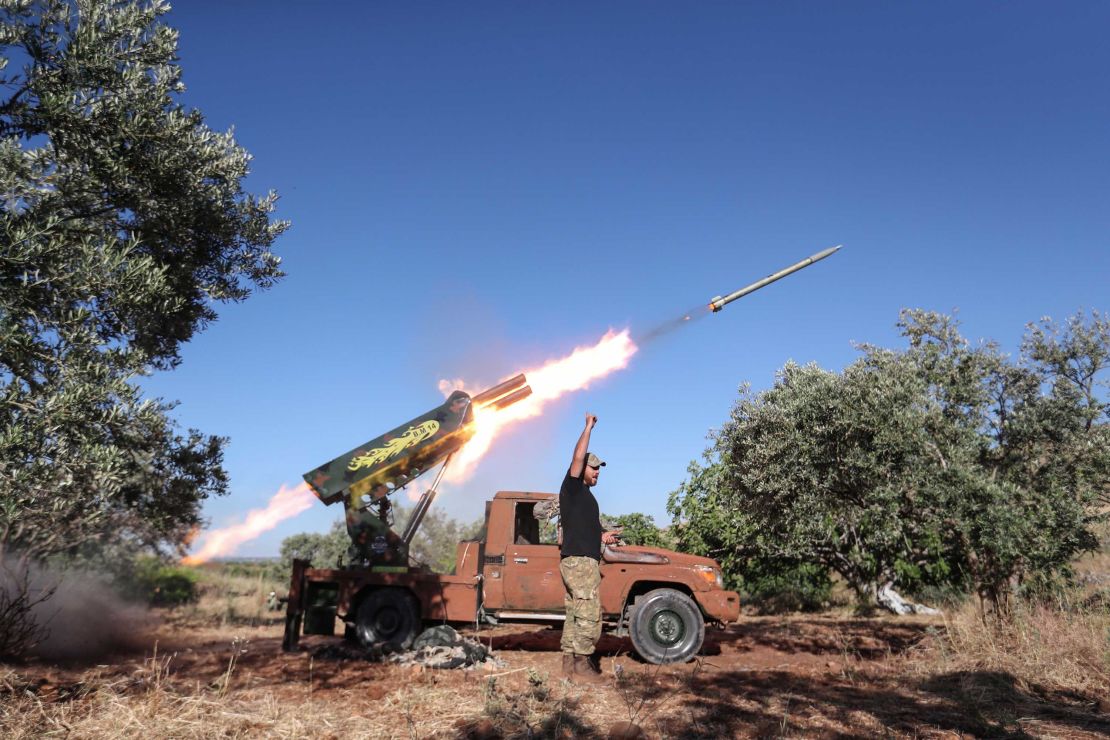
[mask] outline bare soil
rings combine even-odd
[[[8,666],[7,680],[0,683],[0,704],[32,695],[38,706],[87,701],[96,686],[111,685],[116,692],[150,693],[150,665],[165,666],[159,684],[179,694],[217,696],[223,701],[267,704],[312,715],[309,734],[318,736],[493,737],[1035,737],[1110,737],[1110,705],[1105,698],[1050,690],[1005,673],[986,671],[939,672],[921,667],[920,648],[940,623],[924,618],[850,618],[823,616],[747,617],[723,631],[708,631],[703,655],[689,664],[652,666],[635,658],[629,640],[606,635],[598,646],[607,683],[597,688],[570,685],[560,679],[559,628],[521,624],[460,631],[492,648],[504,666],[478,670],[434,670],[370,662],[335,648],[341,638],[304,638],[298,653],[282,653],[280,624],[249,628],[202,629],[164,621],[138,649],[64,664],[38,662]],[[248,721],[233,735],[264,736],[275,734],[273,723]]]

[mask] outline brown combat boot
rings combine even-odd
[[[587,662],[590,669],[593,672],[600,675],[602,674],[600,659],[600,654],[595,650],[591,655],[587,656]]]
[[[600,684],[605,682],[603,674],[590,661],[590,656],[574,654],[574,674],[576,681],[587,683]]]
[[[562,674],[565,679],[572,682],[574,681],[574,677],[575,655],[571,653],[562,653]]]

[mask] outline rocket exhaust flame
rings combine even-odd
[[[588,388],[591,383],[626,366],[637,349],[627,330],[617,332],[610,330],[595,345],[579,347],[566,357],[551,361],[536,369],[514,377],[487,390],[472,394],[475,434],[454,456],[445,476],[446,482],[460,482],[468,478],[502,429],[519,421],[539,415],[547,403],[567,393]],[[232,553],[240,546],[312,506],[318,500],[306,482],[292,488],[282,487],[263,508],[250,511],[243,523],[212,531],[205,536],[201,550],[183,560],[185,564],[197,564]],[[441,381],[439,385],[445,395],[465,385],[460,381]],[[419,491],[418,481],[409,488]]]
[[[627,329],[620,332],[610,330],[595,345],[578,347],[568,356],[550,361],[538,368],[523,371],[532,395],[502,408],[497,408],[497,404],[475,409],[474,423],[476,434],[455,456],[444,480],[453,484],[464,481],[469,477],[496,437],[503,429],[519,421],[540,415],[547,403],[570,392],[587,389],[591,383],[625,367],[638,348]],[[440,388],[446,394],[464,384],[441,380]]]
[[[242,523],[211,531],[203,539],[203,544],[199,551],[184,558],[181,562],[186,565],[198,565],[214,558],[234,553],[241,544],[253,540],[264,532],[272,529],[285,520],[302,512],[312,506],[316,499],[305,482],[291,488],[282,485],[278,492],[272,496],[265,507],[249,511]]]

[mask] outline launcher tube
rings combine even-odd
[[[487,406],[499,410],[501,410],[526,398],[532,394],[532,390],[529,386],[525,386],[515,391],[496,400]]]
[[[473,396],[471,401],[476,405],[484,405],[493,401],[525,385],[527,381],[525,374],[520,374],[516,376],[480,393]]]

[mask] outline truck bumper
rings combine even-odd
[[[740,611],[740,601],[737,592],[718,590],[700,591],[694,593],[695,598],[705,614],[711,618],[724,623],[734,622],[738,619]]]

